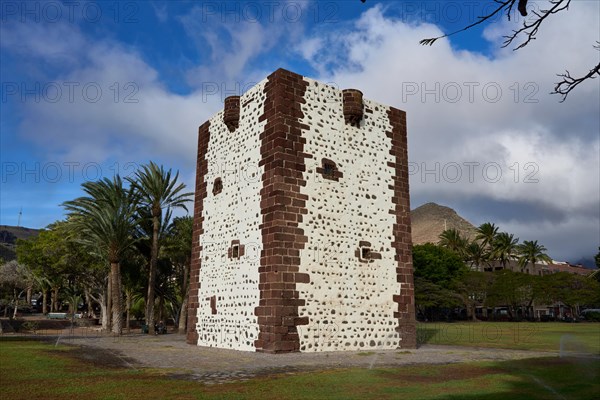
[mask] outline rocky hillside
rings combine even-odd
[[[19,227],[4,225],[0,225],[0,258],[5,261],[10,261],[16,258],[16,243],[17,239],[26,239],[38,235],[39,231],[38,229]]]
[[[411,211],[412,233],[413,244],[421,244],[429,242],[436,243],[439,241],[439,235],[446,229],[456,229],[463,235],[471,239],[475,238],[475,231],[476,227],[460,216],[451,208],[439,205],[435,203],[427,203]]]

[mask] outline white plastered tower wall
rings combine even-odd
[[[262,241],[259,226],[261,222],[260,195],[262,170],[259,166],[260,156],[260,134],[264,128],[264,122],[258,122],[264,103],[264,80],[240,97],[240,126],[232,133],[223,122],[223,110],[210,119],[210,139],[206,156],[208,164],[208,173],[205,178],[208,190],[203,209],[204,231],[200,238],[202,245],[202,268],[200,272],[199,306],[197,312],[198,345],[202,346],[254,351],[254,343],[258,335],[258,325],[254,310],[260,300],[258,287],[261,245]],[[238,258],[231,255],[232,240],[238,240],[245,248],[244,254]],[[212,194],[215,179],[221,179],[222,191],[217,194]]]
[[[310,128],[303,132],[306,139],[305,152],[314,157],[308,162],[305,192],[309,197],[307,204],[308,214],[301,225],[309,241],[302,253],[301,271],[310,274],[310,283],[298,284],[302,299],[306,299],[306,306],[300,308],[299,316],[308,316],[310,324],[299,327],[301,351],[321,351],[383,349],[399,348],[400,340],[394,315],[396,306],[392,296],[400,292],[400,284],[396,282],[395,250],[391,248],[395,217],[391,213],[393,192],[388,189],[394,172],[386,165],[395,159],[390,153],[391,141],[384,133],[391,130],[387,114],[388,107],[364,99],[365,112],[360,127],[345,124],[342,100],[342,90],[305,78],[309,82],[303,106],[304,118],[300,121]],[[325,179],[317,171],[322,159],[332,160],[343,175],[338,181]],[[369,263],[360,262],[357,252],[361,241],[370,243],[372,251],[380,253],[382,257]]]

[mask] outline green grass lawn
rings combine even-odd
[[[222,399],[279,399],[283,398],[312,399],[330,398],[337,399],[464,399],[468,400],[517,399],[591,399],[600,392],[600,360],[550,357],[506,362],[484,362],[443,365],[408,366],[395,368],[361,369],[357,368],[303,373],[266,378],[257,378],[246,382],[210,385],[170,377],[164,372],[103,367],[74,357],[81,349],[16,338],[0,338],[0,398],[13,400],[26,399]]]
[[[571,351],[600,354],[600,323],[567,323],[555,322],[551,323],[505,322],[481,322],[433,323],[418,323],[417,330],[419,343],[465,346],[474,347],[488,347],[527,350],[548,351]]]

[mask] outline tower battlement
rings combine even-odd
[[[416,344],[408,182],[406,116],[403,111],[368,100],[356,89],[341,90],[280,68],[242,95],[225,98],[224,109],[199,127],[192,259],[187,341],[197,345],[263,352],[326,351],[414,348]]]

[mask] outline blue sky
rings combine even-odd
[[[368,98],[406,110],[408,117],[412,207],[431,201],[450,206],[476,225],[490,220],[524,240],[539,240],[555,259],[573,261],[596,254],[600,240],[600,88],[600,80],[585,82],[563,103],[551,92],[557,75],[566,69],[579,76],[597,64],[600,53],[591,47],[600,39],[599,1],[573,1],[569,10],[553,17],[539,30],[538,39],[522,50],[501,49],[502,37],[521,25],[523,18],[495,18],[492,23],[423,48],[417,41],[462,27],[490,7],[491,2],[384,1],[276,1],[220,1],[118,2],[2,1],[0,10],[1,136],[0,224],[16,225],[22,208],[21,226],[40,228],[64,216],[60,203],[79,196],[81,181],[134,173],[136,166],[151,160],[180,171],[182,179],[193,189],[197,127],[221,108],[224,96],[242,92],[280,66],[342,88],[360,88]],[[530,11],[545,8],[546,0],[530,4]]]

